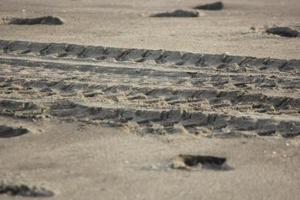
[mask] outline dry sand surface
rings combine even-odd
[[[13,25],[5,23],[0,24],[0,199],[44,198],[55,199],[244,199],[299,199],[300,179],[300,37],[287,38],[265,33],[265,28],[275,25],[289,27],[299,31],[300,23],[300,4],[297,0],[273,1],[269,0],[241,1],[230,0],[224,1],[225,9],[218,11],[198,10],[200,16],[191,18],[149,17],[153,14],[181,9],[190,10],[196,6],[210,1],[181,0],[129,1],[113,0],[109,1],[75,0],[70,1],[2,0],[0,4],[0,17],[6,19],[19,17],[30,18],[29,23],[42,23],[42,25]],[[198,164],[195,159],[189,162],[183,159],[191,155],[212,156]],[[61,25],[45,25],[54,21]],[[216,162],[224,159],[226,164]],[[61,18],[45,17],[41,16],[57,16]]]
[[[28,27],[18,26],[0,26],[0,34],[2,39],[23,40],[46,42],[62,42],[130,48],[180,50],[205,53],[222,53],[227,52],[234,55],[283,58],[299,58],[300,43],[298,38],[288,39],[256,32],[249,31],[251,27],[262,28],[266,26],[300,26],[300,9],[299,0],[250,0],[224,0],[225,9],[221,11],[207,11],[199,10],[201,16],[197,18],[163,19],[147,17],[153,13],[177,9],[188,9],[210,1],[198,0],[154,0],[148,1],[144,0],[63,0],[42,1],[38,0],[0,0],[0,17],[32,17],[52,15],[59,16],[65,21],[65,25],[54,27],[50,26],[41,28],[40,26]]]

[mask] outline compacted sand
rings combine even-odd
[[[52,199],[275,199],[299,199],[300,181],[300,78],[300,37],[287,38],[265,33],[265,29],[274,25],[289,27],[299,31],[300,4],[295,0],[275,2],[270,0],[256,1],[224,1],[225,8],[220,11],[199,11],[199,17],[187,18],[151,18],[152,13],[167,12],[177,9],[190,9],[207,1],[137,1],[78,1],[15,1],[2,0],[0,4],[0,16],[6,19],[15,17],[30,18],[45,16],[58,16],[64,23],[59,25],[10,25],[3,22],[0,27],[0,199],[11,199],[12,194],[30,199],[34,196]],[[215,156],[226,158],[226,169],[194,167],[182,169],[171,167],[175,157],[182,154]]]

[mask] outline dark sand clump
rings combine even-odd
[[[151,15],[151,17],[198,17],[199,15],[200,14],[196,11],[186,10],[174,10],[176,11],[167,12],[163,12]]]
[[[274,27],[266,29],[266,33],[277,35],[284,37],[297,37],[299,36],[299,32],[298,31],[293,29],[289,27]]]
[[[0,183],[0,195],[20,196],[27,197],[51,197],[55,194],[53,192],[45,189],[46,188],[30,187],[29,186],[22,184],[18,185],[10,184],[6,184],[2,183],[1,185]]]
[[[222,10],[224,8],[224,4],[220,1],[217,2],[206,4],[201,5],[194,7],[195,9],[210,10]]]
[[[29,18],[11,18],[3,19],[3,20],[6,24],[19,25],[40,25],[38,24],[47,25],[62,25],[63,23],[62,19],[58,18],[60,17],[47,16],[43,16],[45,17]]]
[[[1,125],[0,126],[0,138],[7,138],[19,136],[24,134],[28,133],[28,130],[24,128],[15,128],[7,126]]]
[[[203,168],[217,170],[226,170],[233,169],[227,165],[226,162],[226,158],[222,157],[209,156],[195,155],[178,155],[172,160],[171,167],[175,169],[182,169],[189,170],[192,168],[201,166]]]

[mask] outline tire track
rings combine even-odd
[[[240,90],[234,90],[200,89],[173,88],[167,87],[133,86],[129,84],[105,84],[71,80],[67,81],[61,79],[56,81],[50,81],[43,79],[14,79],[10,79],[10,83],[1,87],[0,91],[6,91],[5,95],[8,95],[9,91],[13,89],[18,90],[23,86],[27,88],[31,88],[30,92],[22,91],[18,91],[18,93],[38,96],[41,92],[45,92],[52,96],[55,90],[62,94],[72,92],[83,96],[88,99],[92,98],[91,102],[96,99],[97,102],[97,96],[100,98],[107,98],[115,96],[124,96],[124,103],[129,104],[135,104],[140,103],[140,105],[150,106],[151,107],[155,101],[164,101],[170,107],[180,107],[181,103],[187,106],[190,104],[195,106],[199,103],[199,108],[195,107],[192,109],[203,109],[200,104],[204,102],[209,103],[211,109],[229,107],[233,108],[234,105],[241,105],[245,108],[251,109],[257,112],[267,112],[266,108],[277,112],[290,111],[296,113],[300,112],[300,98],[283,96],[271,96],[260,93],[251,93]],[[0,77],[0,79],[5,80],[5,77]],[[35,92],[32,88],[36,88]]]
[[[290,60],[267,58],[244,57],[240,56],[234,56],[225,54],[221,55],[205,54],[200,54],[185,52],[156,50],[134,49],[114,48],[110,47],[77,45],[73,44],[55,43],[43,43],[20,41],[12,41],[0,40],[0,53],[15,55],[24,55],[41,56],[62,59],[83,58],[81,59],[118,61],[143,62],[150,61],[159,64],[166,64],[170,65],[206,67],[206,66],[223,68],[232,67],[231,64],[236,64],[238,68],[250,67],[253,70],[260,72],[268,71],[271,70],[285,72],[292,72],[295,74],[299,74],[300,60],[294,59]]]
[[[262,136],[279,135],[286,137],[293,137],[300,134],[300,83],[299,72],[300,62],[296,60],[283,60],[267,58],[258,58],[222,55],[212,55],[156,50],[122,49],[115,48],[86,46],[69,44],[51,44],[0,40],[0,115],[27,119],[34,118],[58,118],[66,120],[77,120],[89,122],[98,122],[113,125],[127,125],[131,123],[136,123],[135,131],[143,133],[175,133],[179,126],[194,134],[207,132],[211,134],[220,136],[237,135],[258,135]]]

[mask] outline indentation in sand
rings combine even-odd
[[[108,47],[76,45],[72,44],[40,43],[0,40],[0,63],[2,70],[0,74],[0,115],[16,118],[33,120],[48,118],[57,118],[63,120],[83,121],[89,123],[104,123],[113,126],[124,126],[135,132],[145,134],[160,134],[191,133],[210,137],[255,136],[271,136],[294,137],[300,135],[300,123],[299,119],[300,107],[299,89],[300,61],[268,58],[260,58],[241,56],[204,54],[163,50],[129,49]],[[126,126],[131,123],[135,126]]]

